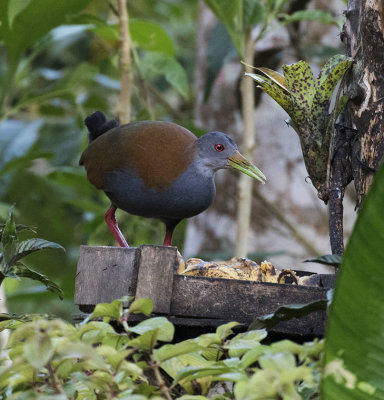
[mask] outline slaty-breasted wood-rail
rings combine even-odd
[[[118,208],[135,215],[162,220],[167,227],[163,245],[172,245],[173,230],[182,219],[194,216],[204,211],[211,205],[216,193],[214,174],[218,169],[234,168],[264,183],[265,177],[261,171],[240,154],[234,141],[222,132],[213,131],[198,138],[188,130],[172,122],[152,121],[139,121],[119,126],[116,120],[108,121],[102,112],[97,111],[85,119],[85,123],[89,132],[89,145],[81,156],[80,163],[86,168],[88,180],[97,188],[104,191],[112,203],[105,215],[106,223],[120,245],[124,248],[128,245],[117,224],[114,211]]]

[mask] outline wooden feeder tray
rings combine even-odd
[[[154,303],[153,315],[165,315],[178,327],[190,327],[213,328],[230,321],[237,321],[245,328],[257,317],[272,313],[282,306],[292,304],[306,304],[317,300],[326,299],[326,293],[334,283],[334,275],[318,275],[319,286],[306,286],[191,276],[179,275],[176,271],[178,266],[177,255],[177,248],[151,245],[144,245],[139,248],[129,248],[98,246],[81,246],[77,270],[75,288],[75,302],[83,313],[91,312],[96,304],[108,302],[127,296],[138,298],[150,298]],[[273,333],[291,336],[309,337],[322,336],[324,332],[326,313],[320,310],[300,319],[294,319],[280,323],[272,329]]]

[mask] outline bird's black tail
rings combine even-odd
[[[88,133],[89,142],[91,142],[101,135],[105,133],[111,129],[119,126],[119,122],[114,119],[108,121],[105,115],[101,111],[97,111],[92,114],[86,118],[84,122],[88,129],[89,135]]]

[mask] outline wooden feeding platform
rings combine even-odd
[[[182,275],[177,273],[178,263],[176,248],[150,245],[144,245],[139,248],[106,247],[81,246],[77,270],[75,288],[75,302],[83,313],[90,313],[96,304],[110,302],[124,296],[132,296],[136,298],[150,298],[154,303],[153,315],[164,315],[178,327],[190,328],[197,327],[202,329],[213,328],[230,321],[237,321],[245,328],[257,317],[272,313],[282,306],[292,304],[304,304],[324,299],[329,288],[333,286],[334,275],[316,275],[317,286],[304,286],[293,284],[286,284]],[[288,336],[310,337],[323,336],[326,316],[325,311],[318,311],[299,319],[294,319],[280,323],[272,329],[272,333]]]

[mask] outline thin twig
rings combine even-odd
[[[296,240],[299,243],[311,254],[316,255],[320,255],[321,251],[318,249],[303,236],[296,228],[285,216],[280,210],[277,206],[268,201],[268,199],[261,194],[257,188],[254,188],[253,193],[268,211],[276,217],[281,223],[287,227],[291,234]]]
[[[55,371],[53,367],[51,362],[50,361],[47,365],[48,371],[49,371],[49,375],[52,385],[54,389],[57,394],[64,394],[64,391],[61,383],[57,376],[56,377]]]
[[[130,122],[131,106],[131,95],[133,78],[132,74],[131,59],[131,40],[129,30],[129,18],[126,0],[117,0],[118,4],[120,35],[120,57],[121,81],[121,89],[118,110],[117,114],[118,114],[121,125]]]

